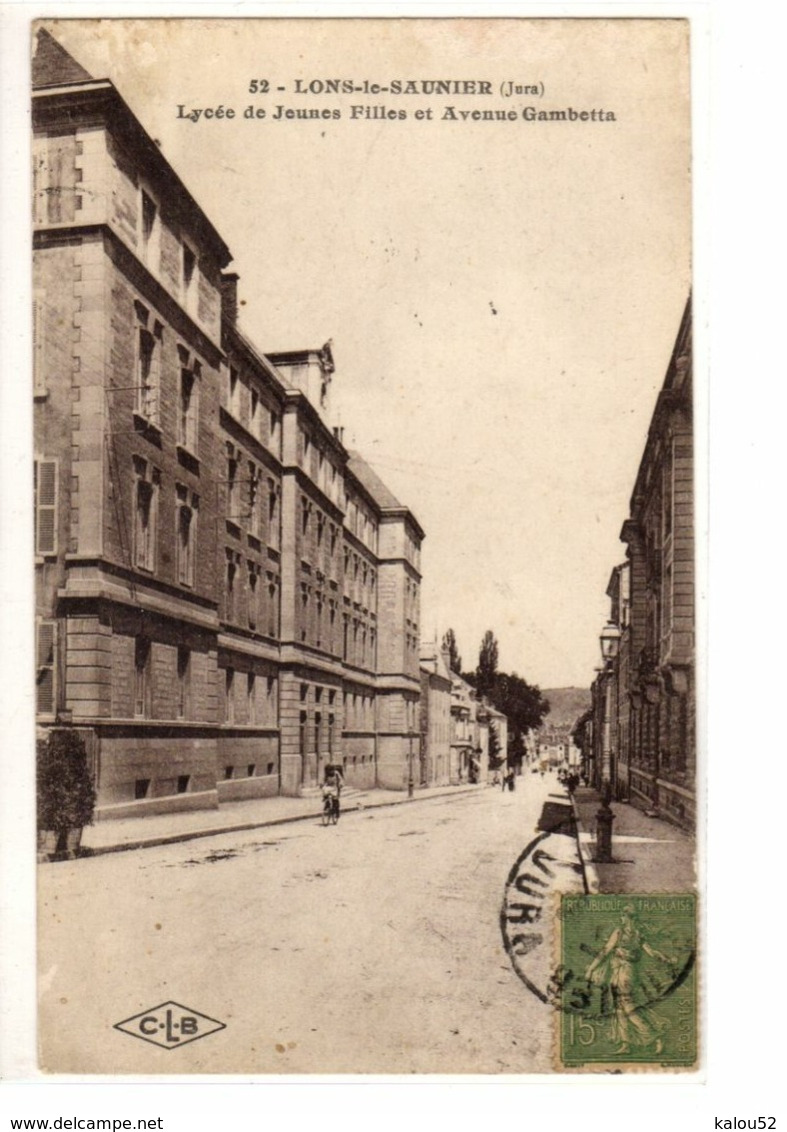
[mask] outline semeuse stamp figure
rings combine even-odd
[[[629,1054],[632,1046],[652,1046],[655,1054],[661,1053],[663,1048],[662,1034],[669,1026],[669,1022],[648,1005],[641,979],[644,957],[650,957],[666,965],[672,970],[677,964],[677,959],[668,957],[648,943],[636,922],[634,905],[630,903],[624,906],[620,924],[614,929],[604,946],[587,968],[585,976],[592,984],[609,987],[613,1003],[611,1030],[613,1041],[620,1043],[616,1053]]]

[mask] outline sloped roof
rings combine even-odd
[[[390,508],[403,509],[403,506],[375,472],[357,452],[350,451],[347,465],[352,474],[356,477],[362,486],[381,508]]]
[[[34,43],[34,53],[32,61],[32,84],[34,89],[52,85],[63,85],[76,82],[92,81],[93,76],[80,65],[45,29],[41,28],[37,33]]]

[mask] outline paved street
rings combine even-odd
[[[514,794],[494,789],[344,815],[337,828],[306,822],[48,866],[40,870],[41,1031],[46,1037],[41,1059],[48,1068],[63,1072],[220,1073],[409,1072],[542,1072],[551,1069],[553,1012],[532,995],[514,972],[502,944],[499,920],[507,874],[534,833],[543,802],[558,790],[555,778],[522,777]],[[171,999],[222,1021],[228,1029],[175,1050],[164,1050],[111,1029],[114,1023]],[[572,838],[558,837],[566,860],[551,883],[565,891],[582,892]],[[533,959],[542,982],[553,957],[547,932],[544,946]]]

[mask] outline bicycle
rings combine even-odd
[[[327,794],[324,798],[323,802],[322,823],[325,826],[332,824],[337,824],[340,814],[340,806],[339,797],[334,794]]]

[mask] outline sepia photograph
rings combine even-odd
[[[37,20],[31,24],[32,343],[38,1056],[43,1075],[677,1075],[691,1081],[704,1067],[702,873],[697,857],[704,822],[703,678],[697,667],[697,554],[692,331],[692,160],[689,20],[668,18],[101,18]]]

